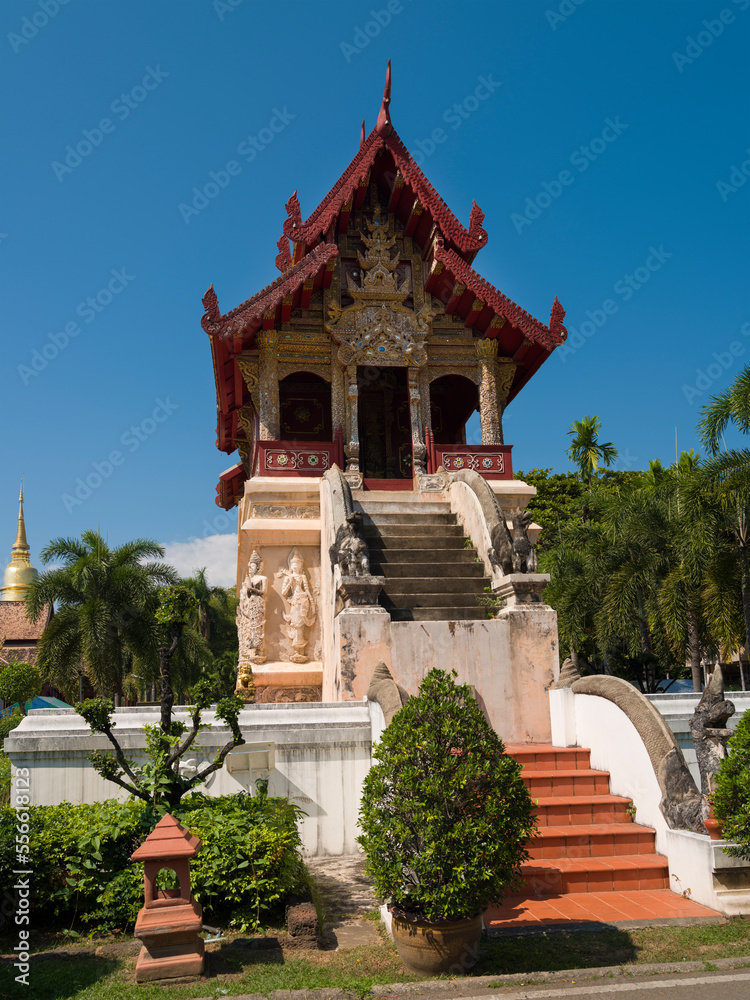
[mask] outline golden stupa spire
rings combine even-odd
[[[18,523],[16,539],[11,550],[11,560],[6,568],[3,579],[3,585],[0,591],[0,601],[22,601],[31,583],[38,578],[38,572],[30,563],[30,548],[27,541],[23,508],[23,479],[20,486]]]
[[[21,551],[29,552],[30,550],[27,542],[23,509],[23,480],[22,478],[20,487],[18,524],[16,540],[12,548],[12,552]]]

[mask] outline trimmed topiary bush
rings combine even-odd
[[[476,916],[519,884],[519,867],[529,856],[524,846],[535,830],[534,806],[520,775],[521,766],[504,752],[504,745],[485,718],[467,685],[457,686],[452,676],[436,668],[425,677],[419,692],[395,716],[373,751],[376,762],[365,779],[360,814],[361,835],[358,839],[367,855],[366,870],[380,898],[426,920],[455,920]]]
[[[729,842],[723,849],[729,854],[750,860],[750,709],[742,715],[735,732],[728,742],[728,756],[722,760],[719,770],[714,779],[715,785],[712,800],[715,817],[722,823],[724,839]]]

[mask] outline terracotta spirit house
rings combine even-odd
[[[281,276],[236,307],[223,313],[213,286],[204,294],[202,326],[210,339],[217,390],[217,447],[228,454],[239,451],[240,461],[220,477],[216,503],[225,509],[239,506],[238,596],[241,667],[252,669],[257,702],[355,699],[365,695],[374,664],[382,659],[409,690],[420,678],[407,678],[398,665],[397,637],[415,639],[409,628],[387,633],[391,623],[453,623],[488,619],[479,597],[512,569],[490,553],[490,533],[504,510],[510,547],[518,533],[526,547],[537,529],[520,515],[534,489],[512,479],[511,445],[503,437],[503,411],[566,336],[563,308],[555,298],[548,326],[533,317],[473,270],[473,260],[487,242],[482,210],[474,203],[467,228],[455,217],[414,161],[390,122],[390,64],[377,124],[368,136],[362,128],[357,155],[306,221],[295,192],[289,200],[275,263]],[[466,443],[466,422],[478,410],[482,444]],[[403,647],[403,655],[429,669],[432,652]],[[476,661],[472,648],[454,650],[461,662]],[[358,623],[353,636],[341,631],[347,615]],[[454,653],[436,636],[445,657]]]
[[[199,934],[202,928],[202,907],[192,898],[189,865],[189,860],[195,857],[201,845],[200,839],[193,835],[168,813],[161,819],[152,832],[132,856],[132,860],[144,862],[145,903],[137,917],[134,934],[143,944],[136,966],[136,982],[199,975],[203,972],[204,956],[204,943]],[[157,875],[164,869],[174,870],[179,882],[179,889],[158,890],[156,886]]]

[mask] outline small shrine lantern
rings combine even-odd
[[[191,891],[189,859],[195,857],[201,845],[200,839],[192,834],[168,813],[159,822],[144,842],[132,855],[132,861],[144,861],[145,906],[139,911],[133,935],[143,943],[136,966],[136,982],[152,980],[201,975],[204,963],[204,943],[199,934],[202,928],[202,907],[194,900]],[[174,870],[179,882],[179,889],[158,890],[156,886],[156,877],[162,869]]]

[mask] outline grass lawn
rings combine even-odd
[[[31,963],[28,987],[15,983],[10,951],[15,940],[1,939],[0,994],[3,998],[23,997],[36,1000],[155,1000],[166,996],[175,1000],[254,993],[267,994],[274,990],[325,987],[348,990],[354,998],[364,998],[372,985],[414,981],[418,978],[405,974],[393,944],[383,938],[380,944],[338,951],[299,951],[288,946],[283,932],[270,932],[264,939],[233,936],[229,942],[209,946],[207,976],[191,985],[135,985],[133,972],[140,943],[131,939],[64,941],[58,936],[41,934],[31,943],[35,953]],[[750,920],[736,917],[724,923],[679,927],[650,927],[629,931],[611,930],[519,938],[483,940],[479,962],[472,974],[485,976],[640,963],[705,960],[708,969],[713,958],[750,956]]]

